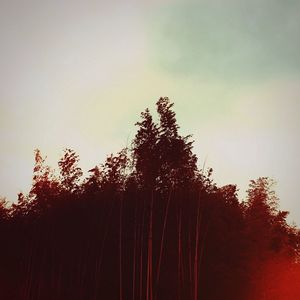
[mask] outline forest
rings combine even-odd
[[[261,177],[250,181],[246,199],[242,202],[238,197],[238,188],[234,184],[219,186],[214,182],[212,168],[199,168],[193,149],[192,136],[181,136],[173,104],[167,96],[156,101],[157,123],[148,109],[141,113],[141,118],[136,124],[137,132],[130,146],[113,155],[109,155],[105,162],[94,167],[84,176],[79,164],[79,157],[73,149],[66,149],[58,164],[58,173],[48,166],[42,153],[36,149],[31,188],[29,194],[19,193],[17,201],[11,205],[2,197],[0,203],[0,298],[6,300],[65,300],[69,299],[96,300],[104,299],[133,300],[224,300],[300,300],[300,230],[287,222],[288,211],[279,210],[279,200],[274,191],[274,181],[267,177]]]

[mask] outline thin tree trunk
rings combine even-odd
[[[199,266],[198,275],[200,272],[201,266],[203,259],[204,250],[206,239],[208,232],[209,223],[208,225],[207,223],[203,236],[203,238],[200,251],[199,262]],[[202,289],[202,295],[204,291]]]
[[[146,299],[149,300],[153,300],[153,293],[152,274],[152,239],[153,213],[153,191],[152,189],[151,196],[150,212],[149,219],[149,229],[148,248],[148,257],[147,276],[147,294]]]
[[[119,300],[122,300],[123,298],[123,288],[122,283],[123,285],[122,276],[122,218],[123,200],[121,196],[120,203],[120,209],[119,232],[120,236],[119,243]]]
[[[197,213],[196,230],[196,236],[195,238],[196,242],[195,249],[194,268],[194,300],[198,300],[198,267],[199,261],[198,263],[199,257],[198,257],[199,239],[199,230],[201,219],[202,213],[200,216],[200,203],[199,201]]]
[[[136,226],[137,212],[137,202],[135,205],[134,223],[134,241],[133,258],[133,273],[132,280],[133,278],[132,287],[132,299],[135,300],[135,296],[136,282],[136,257],[137,239],[137,230]]]
[[[110,211],[107,217],[107,219],[104,225],[104,233],[101,247],[100,254],[99,258],[97,259],[96,266],[96,273],[95,277],[98,278],[98,276],[99,276],[102,264],[104,252],[105,243],[107,238],[109,226],[113,210],[114,206],[114,202],[112,201],[111,201],[112,203]],[[94,300],[98,299],[98,295],[97,297],[98,291],[98,287],[97,282],[96,280],[96,284],[95,291]]]
[[[144,237],[143,239],[144,234],[145,212],[145,200],[144,198],[143,205],[142,223],[141,228],[141,241],[140,246],[141,244],[140,251],[140,281],[139,285],[140,295],[139,299],[143,299],[143,251]]]
[[[167,220],[169,208],[171,196],[172,189],[171,187],[169,194],[168,201],[167,199],[167,204],[164,221],[162,234],[160,246],[160,250],[158,264],[157,270],[156,287],[155,300],[157,297],[157,293],[159,281],[160,275],[161,265],[163,250],[165,234]]]
[[[181,299],[181,289],[182,285],[181,274],[181,259],[182,261],[181,252],[181,211],[179,206],[179,214],[178,231],[178,268],[177,266],[178,272],[178,299]]]
[[[189,224],[188,241],[188,252],[189,258],[188,256],[189,272],[189,277],[190,291],[190,297],[192,298],[193,293],[192,284],[193,279],[192,272],[192,255],[191,238],[191,220],[189,220]]]

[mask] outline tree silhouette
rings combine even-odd
[[[43,158],[39,149],[35,149],[35,163],[33,171],[33,180],[32,187],[28,196],[28,200],[30,201],[32,207],[37,210],[44,210],[51,206],[55,200],[55,199],[59,194],[59,183],[53,172],[49,166],[45,165],[45,158]]]
[[[0,222],[3,221],[5,221],[8,217],[8,211],[7,206],[8,204],[5,198],[1,198],[0,196]]]
[[[179,186],[194,178],[197,170],[197,157],[192,152],[192,144],[194,143],[189,141],[190,136],[183,137],[178,134],[178,127],[175,112],[171,110],[174,104],[170,102],[169,98],[165,97],[164,98],[160,98],[156,104],[160,120],[160,123],[158,128],[159,132],[159,139],[158,146],[160,154],[160,167],[159,178],[161,186],[165,184],[170,185]]]
[[[78,191],[80,186],[79,184],[81,177],[83,173],[80,167],[78,167],[79,158],[75,151],[68,148],[64,150],[64,154],[63,156],[58,163],[60,171],[62,188],[71,193],[73,192],[77,192]]]
[[[136,123],[138,129],[130,149],[123,149],[115,155],[108,156],[105,162],[89,170],[87,178],[82,179],[83,173],[79,165],[79,156],[72,149],[65,149],[63,157],[59,161],[59,177],[47,165],[39,150],[35,151],[32,187],[28,195],[19,192],[18,202],[9,207],[4,199],[0,198],[0,232],[2,244],[0,248],[0,281],[1,299],[24,300],[64,300],[131,299],[162,300],[269,299],[280,299],[298,300],[300,296],[300,232],[298,228],[287,223],[288,212],[279,210],[279,201],[273,189],[274,183],[270,178],[263,177],[250,181],[246,202],[239,201],[237,185],[231,184],[219,187],[213,180],[211,167],[204,171],[198,169],[191,136],[180,136],[174,106],[167,97],[161,97],[156,104],[158,123],[154,122],[149,110],[142,112],[140,121]]]
[[[154,123],[151,114],[147,108],[144,112],[141,113],[142,121],[135,124],[139,126],[138,131],[133,142],[132,149],[134,162],[136,171],[136,175],[138,179],[142,186],[150,189],[155,187],[156,179],[158,175],[159,165],[159,155],[158,142],[159,138],[157,125]]]
[[[106,160],[105,164],[104,164],[102,170],[103,168],[102,174],[103,172],[103,183],[104,187],[111,189],[113,191],[119,191],[124,190],[125,185],[127,176],[126,171],[128,159],[127,154],[127,150],[126,148],[118,152],[115,156],[111,154]]]

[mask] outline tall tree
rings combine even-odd
[[[158,129],[159,133],[159,139],[158,146],[159,150],[160,172],[159,177],[161,186],[167,186],[174,185],[179,186],[188,182],[194,179],[197,171],[197,157],[192,153],[193,141],[190,141],[190,135],[184,136],[179,135],[178,131],[179,127],[176,120],[176,115],[172,108],[175,103],[171,103],[168,97],[161,97],[156,104],[160,122]]]
[[[270,179],[266,177],[262,177],[255,180],[251,180],[249,185],[246,212],[246,217],[248,234],[250,238],[253,243],[249,246],[253,249],[252,254],[254,254],[254,259],[260,260],[265,258],[268,254],[269,247],[271,239],[272,230],[272,226],[274,218],[277,213],[277,198],[272,188],[274,182]]]
[[[145,111],[141,113],[142,121],[136,123],[139,128],[134,140],[132,144],[133,155],[133,159],[135,166],[137,178],[141,185],[145,187],[150,189],[154,187],[157,176],[158,176],[159,164],[158,142],[159,134],[157,126],[153,121],[152,115],[150,113],[148,108]]]
[[[108,156],[105,162],[102,166],[102,179],[101,179],[103,187],[109,188],[110,190],[119,191],[123,191],[125,187],[126,183],[127,175],[126,170],[128,162],[127,149],[126,147],[119,152],[115,155],[111,154],[112,155]]]
[[[59,194],[58,182],[54,175],[54,173],[49,166],[45,164],[46,158],[43,157],[40,150],[36,148],[35,153],[35,163],[33,171],[33,180],[32,187],[29,194],[29,199],[34,202],[34,206],[39,209],[44,209],[51,205],[51,200]]]
[[[90,194],[94,194],[100,191],[101,185],[102,179],[103,181],[103,175],[99,167],[97,166],[95,166],[95,167],[87,172],[91,173],[89,177],[87,178],[86,179],[83,185],[83,188],[86,193]]]
[[[64,155],[63,156],[58,163],[60,171],[62,188],[71,193],[74,192],[78,192],[80,187],[80,181],[81,177],[83,174],[82,170],[79,166],[78,168],[79,157],[75,152],[74,150],[66,148],[64,151]]]

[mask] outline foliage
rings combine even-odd
[[[2,241],[0,252],[0,278],[1,298],[6,299],[146,299],[150,300],[197,299],[280,299],[299,299],[300,263],[300,233],[298,228],[287,223],[288,212],[279,210],[279,201],[273,189],[274,183],[270,178],[263,177],[250,181],[247,202],[239,202],[236,184],[217,187],[212,178],[212,169],[198,170],[197,158],[193,152],[193,143],[190,136],[181,136],[172,103],[165,97],[158,100],[156,107],[159,119],[156,124],[147,108],[141,115],[141,121],[136,123],[138,130],[130,149],[124,149],[115,155],[108,156],[105,162],[91,169],[86,179],[82,179],[83,173],[79,165],[79,156],[72,149],[65,149],[63,157],[59,161],[59,177],[47,165],[39,150],[35,151],[32,189],[28,195],[19,194],[17,203],[9,207],[4,199],[0,199],[0,230]]]
[[[64,154],[63,156],[58,163],[60,169],[61,181],[62,188],[71,193],[73,192],[77,192],[79,189],[79,183],[80,179],[83,174],[83,173],[80,167],[78,167],[79,158],[75,151],[68,148],[64,150]]]

